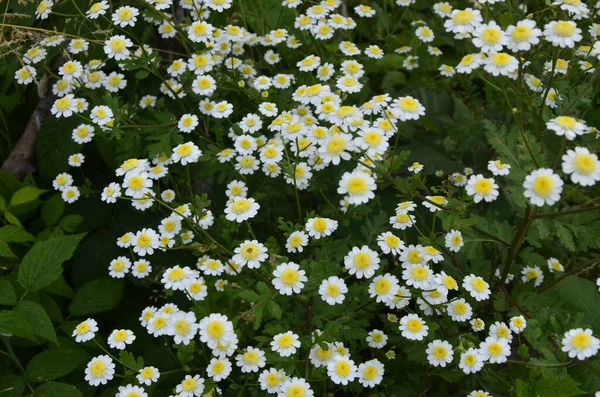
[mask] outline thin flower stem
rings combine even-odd
[[[597,206],[588,207],[584,207],[571,210],[553,212],[538,214],[533,214],[529,217],[533,219],[538,218],[543,218],[557,216],[573,214],[585,212],[594,211],[600,210],[600,205],[595,205]]]

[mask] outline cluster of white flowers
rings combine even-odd
[[[379,199],[377,189],[394,180],[389,171],[403,128],[430,115],[417,95],[366,94],[367,70],[386,54],[375,43],[361,48],[351,41],[331,40],[335,35],[356,29],[358,24],[340,0],[309,2],[284,0],[281,5],[295,11],[294,26],[277,27],[261,35],[238,25],[215,26],[221,18],[210,18],[233,8],[232,0],[182,0],[177,3],[190,23],[181,23],[169,13],[173,0],[145,0],[146,11],[125,4],[115,9],[105,0],[92,4],[84,17],[94,21],[101,16],[110,23],[109,33],[102,42],[58,34],[45,38],[27,50],[14,77],[19,84],[33,84],[50,47],[63,46],[66,59],[58,68],[51,113],[58,118],[79,118],[84,121],[70,133],[75,144],[91,143],[96,134],[122,133],[121,128],[136,127],[136,113],[155,112],[162,102],[184,104],[183,111],[166,124],[178,143],[169,151],[144,158],[128,158],[116,170],[115,179],[101,191],[101,200],[110,204],[126,199],[137,211],[162,210],[154,225],[125,233],[115,243],[127,252],[111,261],[107,271],[112,278],[132,277],[157,281],[163,289],[189,299],[187,310],[172,303],[144,308],[139,321],[151,337],[169,337],[178,346],[199,339],[211,352],[204,375],[216,383],[226,381],[233,370],[257,376],[260,389],[279,397],[314,396],[309,380],[286,373],[263,349],[267,344],[254,347],[235,327],[231,314],[213,313],[200,319],[194,305],[212,293],[232,291],[240,275],[268,280],[272,299],[296,299],[310,281],[323,302],[329,306],[344,305],[352,285],[367,291],[370,301],[385,310],[405,313],[387,315],[396,333],[409,341],[421,341],[429,363],[436,368],[456,364],[466,374],[478,373],[485,365],[506,363],[514,336],[524,331],[528,320],[521,314],[493,323],[478,344],[431,338],[429,324],[443,317],[477,333],[487,329],[474,310],[492,296],[491,283],[478,275],[463,272],[455,256],[470,239],[458,227],[441,234],[438,246],[410,243],[405,233],[413,228],[424,237],[416,222],[422,206],[435,221],[464,192],[478,206],[495,205],[512,170],[521,166],[507,157],[487,159],[487,170],[453,172],[447,179],[455,194],[437,187],[417,201],[400,201],[388,222],[389,230],[377,234],[375,243],[353,245],[343,257],[344,274],[332,274],[321,280],[310,280],[303,253],[340,236],[345,213]],[[433,22],[414,21],[415,40],[426,43],[430,58],[442,56],[441,37],[467,41],[471,50],[455,65],[442,64],[434,68],[444,78],[477,73],[503,87],[519,79],[554,116],[543,125],[567,143],[596,130],[575,117],[553,113],[562,98],[552,84],[554,75],[572,73],[573,65],[557,56],[568,51],[579,57],[580,72],[594,71],[589,59],[600,58],[600,29],[581,30],[598,11],[579,1],[555,0],[555,20],[524,18],[504,28],[476,6],[458,10],[445,1],[433,5]],[[289,256],[284,258],[254,236],[252,221],[263,214],[259,195],[248,186],[251,176],[260,174],[266,184],[279,177],[299,201],[299,195],[314,188],[325,169],[334,170],[339,206],[327,201],[338,219],[298,211],[302,223],[282,236]],[[311,345],[306,346],[299,327],[274,335],[268,345],[278,357],[307,356],[314,368],[326,368],[327,377],[337,386],[356,382],[370,388],[381,384],[386,366],[377,359],[363,360],[340,341],[322,342],[321,331],[309,329]],[[226,198],[214,212],[177,190],[172,175],[188,171],[202,161],[227,169]],[[538,167],[518,181],[529,204],[541,207],[559,202],[565,183],[556,169]],[[574,184],[589,188],[600,181],[599,157],[581,145],[561,151],[562,173]],[[144,92],[131,107],[111,108],[99,93],[121,96],[134,80],[130,74],[142,64],[161,79],[159,90]],[[163,59],[158,49],[136,44],[129,36],[143,20],[165,40],[180,40],[191,53]],[[560,347],[572,358],[585,359],[597,354],[600,344],[590,329],[572,329],[565,334]],[[200,253],[196,263],[163,267],[148,259],[157,252],[191,247],[207,237],[212,245]],[[84,373],[89,385],[107,384],[116,374],[113,356],[109,353],[91,359]],[[117,397],[147,397],[146,388],[160,379],[160,369],[144,366],[136,376],[139,385],[121,385]],[[221,245],[214,226],[217,221],[247,228],[251,237],[235,240],[236,247]],[[187,374],[173,392],[179,397],[208,396],[204,377]],[[73,203],[82,195],[67,172],[58,174],[52,184],[66,202]],[[533,75],[536,66],[526,54],[545,45],[557,54],[543,67],[549,83]],[[123,350],[137,339],[130,329],[114,329],[106,340],[110,349]],[[419,68],[419,50],[404,45],[392,52],[403,57],[403,68],[410,71]],[[72,331],[76,342],[94,340],[99,326],[89,318]],[[545,279],[541,266],[522,266],[521,281],[539,287]],[[372,350],[386,347],[389,336],[379,329],[371,329],[365,341]],[[362,4],[353,7],[354,15],[368,23],[381,9]],[[40,1],[35,16],[44,20],[52,14],[53,1]],[[223,139],[213,142],[208,128],[228,121]],[[407,178],[419,182],[426,165],[413,161]],[[86,157],[80,152],[68,156],[69,167],[81,167]],[[237,95],[252,103],[249,110],[226,94],[237,85]],[[557,258],[547,259],[550,273],[566,270]],[[106,59],[88,59],[92,47],[100,45]],[[512,282],[514,275],[496,271],[501,282]],[[456,262],[455,272],[442,270],[444,261]],[[410,7],[414,0],[397,0],[398,7]],[[476,390],[469,397],[490,396],[487,392]],[[296,68],[290,73],[283,73],[286,64]],[[574,49],[584,39],[590,44]],[[487,1],[486,10],[498,1]]]

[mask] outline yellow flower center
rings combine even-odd
[[[298,271],[294,269],[290,268],[284,270],[281,274],[280,278],[283,283],[288,286],[294,285],[298,282],[299,276]]]
[[[490,193],[492,190],[493,186],[490,180],[488,179],[480,179],[475,182],[474,187],[475,191],[480,194],[485,194],[483,195]]]
[[[590,336],[586,333],[582,332],[575,335],[571,338],[571,344],[577,348],[582,349],[586,348],[590,345],[592,341]]]
[[[409,321],[408,319],[406,326],[409,331],[414,333],[419,332],[422,328],[422,323],[420,320],[416,319],[410,319]]]
[[[595,171],[596,167],[596,162],[594,158],[590,155],[585,153],[577,153],[573,159],[573,164],[575,168],[578,173],[587,175]]]
[[[462,10],[455,14],[455,15],[452,20],[453,20],[454,24],[461,25],[470,23],[473,19],[473,14],[471,11],[467,10]]]
[[[554,182],[550,176],[546,175],[540,175],[535,178],[532,186],[532,190],[539,196],[546,197],[552,193],[554,186]]]
[[[240,214],[248,211],[251,207],[251,203],[249,200],[245,199],[240,199],[236,201],[235,201],[232,206],[232,211],[237,214]]]
[[[560,36],[566,37],[568,36],[572,36],[575,32],[575,27],[573,23],[566,21],[558,21],[554,26],[554,33],[555,33]]]
[[[93,377],[99,377],[101,376],[105,373],[106,369],[106,364],[99,360],[93,363],[90,368],[90,371]]]

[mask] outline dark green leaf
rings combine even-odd
[[[40,385],[35,391],[35,397],[83,397],[83,394],[74,386],[65,383],[57,382],[50,382]]]
[[[45,382],[60,378],[70,373],[77,368],[87,362],[88,355],[82,348],[76,347],[70,348],[59,348],[43,352],[33,357],[26,367],[26,372],[27,378],[34,382]]]
[[[41,207],[41,216],[44,222],[47,227],[51,227],[55,225],[59,220],[64,212],[65,203],[60,194],[55,194],[48,199]]]
[[[119,304],[123,292],[124,284],[123,280],[110,279],[95,279],[85,284],[77,291],[69,307],[69,312],[75,316],[79,316],[104,312],[114,308]]]
[[[32,328],[34,335],[51,341],[57,344],[56,334],[53,325],[44,308],[35,302],[29,301],[22,301],[15,307],[15,311],[23,315],[24,318],[28,321]]]
[[[579,383],[575,382],[572,378],[567,375],[559,375],[558,372],[546,370],[543,377],[536,385],[536,393],[538,396],[549,397],[565,397],[578,396],[586,393],[578,388]]]
[[[36,341],[32,328],[25,317],[20,313],[13,311],[0,311],[0,333],[5,334],[13,335],[25,338],[34,341]]]
[[[17,301],[17,297],[14,289],[10,281],[6,280],[0,280],[0,305],[14,305]]]
[[[25,389],[26,385],[26,380],[22,376],[12,375],[5,375],[0,378],[0,397],[20,397]]]

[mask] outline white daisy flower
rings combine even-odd
[[[551,169],[545,168],[536,170],[526,176],[523,186],[525,188],[524,195],[532,204],[540,207],[546,205],[552,205],[558,201],[563,188],[563,182],[558,175],[554,173]]]

